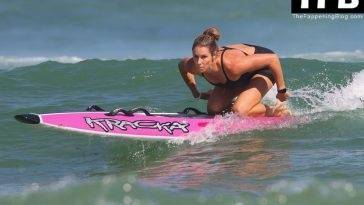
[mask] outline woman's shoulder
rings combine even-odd
[[[237,69],[240,65],[248,63],[247,60],[248,56],[247,56],[243,53],[240,51],[234,49],[228,50],[225,51],[222,59],[224,60],[220,63],[223,63],[223,67],[228,76],[229,77],[234,80],[235,79],[234,75],[235,76],[239,74],[239,69]]]
[[[228,65],[238,63],[236,62],[244,61],[246,56],[245,53],[241,52],[240,50],[234,49],[228,49],[224,51],[223,52],[222,57],[224,65]]]
[[[223,47],[224,48],[229,48],[227,49],[231,50],[239,51],[245,54],[246,55],[253,55],[255,51],[255,48],[252,46],[241,43],[237,44],[230,44]]]
[[[185,57],[187,58],[182,58],[179,62],[179,67],[191,73],[194,73],[194,65],[193,58],[189,57]]]
[[[184,57],[186,58],[182,58],[179,62],[179,66],[185,67],[189,67],[193,66],[193,59],[190,57]]]

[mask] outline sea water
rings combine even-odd
[[[364,198],[364,69],[362,45],[363,21],[355,20],[298,20],[291,17],[289,1],[182,1],[83,1],[2,1],[0,8],[0,43],[0,204],[220,204],[244,205],[249,204],[361,204]],[[215,136],[207,132],[186,142],[148,141],[111,137],[92,136],[19,123],[12,117],[17,114],[33,112],[38,113],[81,111],[91,104],[96,104],[106,109],[142,107],[154,112],[176,112],[188,107],[195,107],[201,110],[206,110],[206,102],[194,100],[180,76],[177,66],[179,58],[191,55],[191,45],[194,38],[205,28],[212,25],[218,26],[223,34],[220,45],[241,42],[263,45],[276,51],[281,58],[288,90],[291,96],[287,104],[294,114],[305,121],[276,129],[261,129],[229,135]],[[265,103],[274,104],[276,90],[275,86],[264,99]],[[199,77],[197,81],[199,90],[206,91],[212,87]]]

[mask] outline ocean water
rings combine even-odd
[[[17,0],[1,0],[0,7],[0,205],[25,204],[123,204],[127,205],[194,204],[268,205],[273,204],[363,204],[364,194],[364,59],[362,34],[364,30],[364,19],[348,20],[295,20],[290,13],[290,0],[272,1],[171,1],[65,0],[61,1]],[[143,107],[155,112],[177,112],[188,106],[206,110],[206,102],[194,100],[179,74],[177,67],[178,59],[190,55],[192,41],[203,29],[211,25],[218,26],[222,33],[221,45],[240,42],[262,45],[277,51],[281,58],[287,84],[291,96],[288,105],[301,122],[276,129],[261,129],[229,135],[216,136],[205,133],[185,142],[148,141],[111,137],[92,136],[19,123],[12,117],[17,114],[33,112],[42,113],[84,110],[88,105],[96,104],[106,109]],[[275,103],[275,87],[263,98],[267,104]],[[199,77],[198,84],[200,90],[207,90],[212,87]]]
[[[223,136],[200,135],[199,138],[182,143],[162,141],[147,141],[110,137],[92,136],[19,123],[12,117],[16,114],[32,112],[40,113],[84,110],[89,104],[97,104],[107,109],[118,107],[130,108],[140,106],[159,112],[175,112],[189,106],[205,109],[205,102],[194,100],[179,76],[177,66],[178,60],[88,60],[77,63],[60,63],[50,61],[36,65],[1,71],[0,90],[1,95],[0,174],[0,204],[187,204],[360,204],[364,197],[364,128],[364,63],[342,63],[292,58],[283,58],[282,62],[285,69],[287,83],[292,95],[288,104],[296,115],[307,121],[273,130],[261,129],[249,132]],[[275,103],[273,90],[263,99],[268,103]],[[199,85],[203,91],[209,89],[210,85],[199,79]]]
[[[328,60],[340,61],[351,60],[364,61],[362,34],[364,30],[364,19],[320,19],[316,20],[296,19],[292,17],[290,0],[278,0],[274,1],[258,0],[253,1],[243,0],[231,0],[227,2],[215,0],[209,1],[192,0],[178,1],[156,0],[151,1],[145,0],[64,0],[60,1],[54,0],[43,1],[39,0],[2,0],[0,6],[0,68],[13,67],[32,64],[49,60],[56,60],[62,62],[73,62],[92,58],[105,59],[171,59],[190,55],[193,39],[209,26],[218,26],[221,31],[221,44],[244,42],[266,46],[277,52],[284,57],[293,57],[318,58]]]

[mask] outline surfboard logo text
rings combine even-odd
[[[88,124],[90,128],[94,129],[95,127],[99,127],[105,131],[106,132],[108,132],[114,130],[115,128],[119,129],[123,131],[127,131],[129,127],[133,129],[155,129],[161,132],[165,131],[172,135],[175,130],[180,130],[185,133],[187,133],[190,131],[188,129],[189,123],[173,122],[161,122],[150,120],[139,120],[133,121],[121,120],[109,119],[105,118],[97,119],[92,119],[88,117],[84,117],[85,121]]]

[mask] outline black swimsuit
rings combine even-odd
[[[224,68],[223,59],[223,55],[226,50],[232,49],[236,49],[237,48],[223,47],[223,51],[221,55],[221,67],[226,79],[226,83],[213,83],[208,80],[202,72],[203,77],[211,84],[218,87],[226,88],[230,88],[246,86],[249,84],[250,80],[254,75],[259,74],[265,76],[269,78],[274,85],[275,81],[272,71],[268,68],[264,68],[253,72],[248,72],[242,75],[241,76],[238,80],[234,81],[233,81],[228,78]],[[253,45],[245,44],[246,45],[251,46],[255,48],[255,53],[253,54],[260,54],[275,53],[271,50],[263,47]],[[245,55],[249,55],[243,51],[242,51]]]

